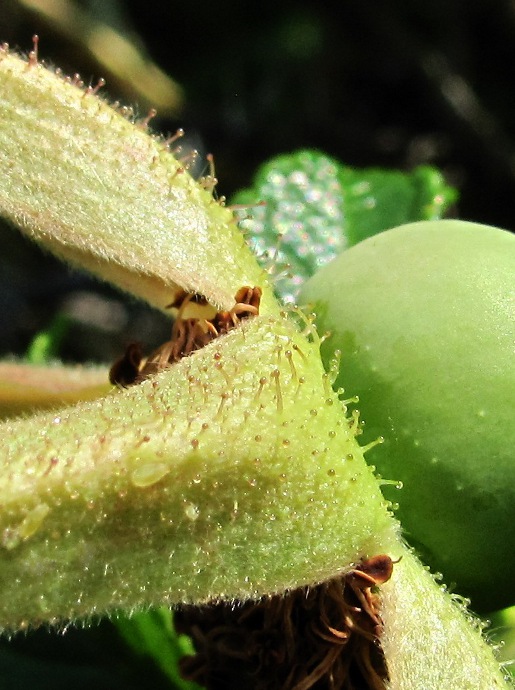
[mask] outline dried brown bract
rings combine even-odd
[[[127,387],[134,384],[138,380],[141,363],[143,359],[143,351],[140,343],[130,343],[127,347],[125,352],[112,366],[109,373],[109,379],[112,384],[117,384],[123,387]]]
[[[207,304],[205,298],[197,294],[181,293],[169,307],[178,308],[178,314],[173,326],[170,340],[163,344],[146,358],[144,358],[141,346],[136,343],[130,344],[122,357],[117,360],[109,370],[110,383],[126,387],[139,383],[151,375],[160,371],[182,358],[203,347],[213,340],[237,327],[242,319],[258,315],[262,291],[261,288],[244,286],[235,294],[235,303],[231,310],[218,312],[212,319],[198,318],[182,318],[187,306],[193,302],[200,305]]]
[[[384,690],[389,675],[381,645],[382,623],[380,613],[381,601],[377,586],[387,581],[392,574],[393,562],[387,555],[380,555],[363,562],[348,574],[313,587],[300,588],[284,595],[276,595],[240,605],[225,602],[201,607],[183,606],[175,614],[175,627],[193,638],[197,655],[183,658],[181,668],[184,678],[196,681],[210,690],[331,690]]]

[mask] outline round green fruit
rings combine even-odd
[[[359,396],[361,417],[366,423],[365,442],[383,435],[385,443],[369,454],[382,478],[402,481],[402,491],[386,485],[383,493],[399,506],[397,512],[407,538],[433,570],[441,571],[448,586],[471,598],[475,610],[486,611],[514,603],[513,576],[515,565],[515,237],[505,230],[459,221],[449,220],[414,223],[381,233],[351,247],[313,277],[303,288],[300,300],[316,312],[320,332],[329,331],[333,334],[324,344],[323,355],[327,363],[338,348],[342,353],[339,375],[335,385]]]

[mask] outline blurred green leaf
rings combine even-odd
[[[488,636],[491,642],[499,646],[499,660],[505,664],[506,671],[515,679],[515,605],[497,612],[489,616],[491,625]]]
[[[173,624],[172,612],[166,606],[147,611],[135,613],[129,617],[122,616],[112,620],[122,636],[127,643],[138,655],[151,657],[159,668],[173,683],[172,687],[178,690],[201,690],[200,686],[195,683],[182,679],[179,672],[179,661],[183,656],[194,653],[190,637],[176,633]]]
[[[457,196],[456,191],[448,186],[438,170],[425,166],[417,168],[411,173],[377,169],[353,169],[320,152],[309,150],[302,150],[294,153],[278,156],[260,167],[250,188],[238,192],[232,200],[235,205],[252,206],[259,202],[263,203],[240,215],[242,227],[250,238],[262,262],[278,279],[276,286],[277,292],[287,301],[295,301],[298,289],[303,282],[343,250],[376,233],[412,221],[440,218]]]
[[[58,357],[60,344],[68,332],[70,325],[70,319],[65,315],[61,313],[57,313],[47,329],[41,331],[35,335],[28,347],[25,357],[26,362],[32,364],[44,364]]]
[[[382,231],[404,224],[422,220],[431,220],[440,219],[448,208],[457,198],[457,191],[448,186],[439,171],[427,166],[418,167],[408,174],[394,170],[369,169],[359,170],[341,166],[338,172],[339,180],[344,192],[345,235],[350,246]]]

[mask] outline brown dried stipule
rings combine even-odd
[[[177,631],[191,635],[197,654],[182,659],[181,668],[184,678],[196,681],[210,690],[328,690],[384,690],[388,674],[385,657],[380,644],[382,625],[380,614],[381,601],[377,587],[391,577],[393,562],[388,556],[378,555],[360,564],[347,574],[316,586],[300,588],[282,595],[266,597],[258,601],[239,604],[223,602],[201,607],[183,606],[174,614]]]
[[[243,319],[258,315],[262,292],[260,288],[244,286],[238,290],[235,296],[235,303],[230,311],[218,311],[212,319],[198,318],[182,318],[189,303],[206,305],[207,301],[201,295],[181,292],[169,306],[178,309],[178,315],[174,322],[170,339],[145,358],[140,343],[132,343],[128,345],[124,354],[112,366],[109,373],[109,379],[112,384],[126,387],[140,383],[147,378],[195,351],[205,346],[218,337],[237,327]]]

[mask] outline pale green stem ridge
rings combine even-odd
[[[7,362],[0,362],[0,418],[32,413],[37,410],[61,407],[66,404],[72,404],[81,400],[91,400],[106,394],[110,389],[106,374],[106,367],[64,366],[56,362],[45,365],[34,365],[15,361]]]

